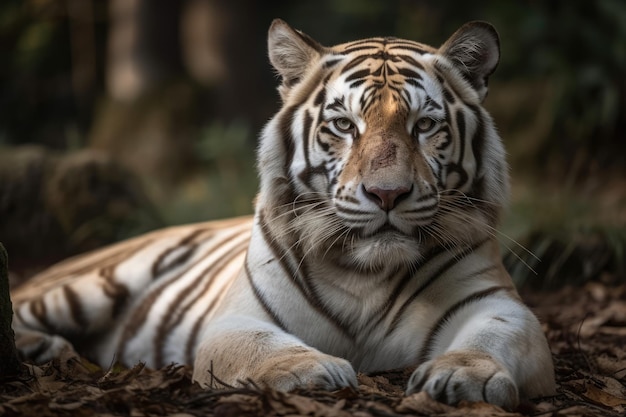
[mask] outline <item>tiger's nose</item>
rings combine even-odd
[[[363,186],[364,193],[366,197],[376,203],[382,210],[389,211],[393,209],[402,199],[407,197],[410,193],[411,189],[403,186],[391,189],[381,188],[373,186],[369,187]]]

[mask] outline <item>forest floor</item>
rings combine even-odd
[[[0,416],[89,416],[93,415],[158,416],[357,416],[361,417],[402,416],[626,416],[626,284],[594,281],[579,287],[566,287],[554,292],[522,291],[523,297],[540,318],[553,351],[558,389],[557,396],[523,402],[517,410],[507,411],[485,403],[464,403],[453,407],[436,402],[423,393],[404,396],[403,390],[411,370],[404,370],[373,375],[359,375],[359,391],[348,389],[332,392],[313,390],[284,393],[253,388],[216,390],[204,390],[191,382],[189,367],[170,366],[160,370],[150,370],[139,365],[131,369],[119,369],[103,372],[100,368],[74,359],[56,360],[42,366],[25,365],[24,375],[15,381],[0,381]]]

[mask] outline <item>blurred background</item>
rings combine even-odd
[[[51,262],[159,227],[250,213],[257,183],[253,157],[260,128],[278,108],[277,81],[267,60],[266,33],[272,19],[278,16],[327,45],[377,35],[405,37],[438,46],[464,22],[477,19],[491,21],[501,34],[502,57],[485,104],[494,116],[509,153],[514,187],[511,205],[500,236],[507,265],[519,285],[550,287],[593,279],[624,280],[626,232],[626,2],[620,0],[486,1],[478,2],[398,0],[274,1],[230,0],[3,0],[0,6],[0,239],[9,251],[13,280],[19,281]]]

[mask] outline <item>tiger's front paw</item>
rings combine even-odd
[[[330,390],[357,386],[356,374],[349,361],[301,346],[295,346],[274,351],[262,358],[252,357],[247,361],[220,360],[219,355],[201,355],[196,358],[192,379],[202,386],[212,388],[221,384],[228,386],[244,386],[250,383],[260,386],[286,392],[299,388],[318,388]]]
[[[485,401],[509,409],[515,408],[519,402],[518,388],[507,370],[500,364],[488,355],[480,352],[451,352],[424,363],[415,370],[408,382],[407,394],[425,390],[433,398],[442,402],[454,405],[463,400],[470,401]]]
[[[357,384],[356,374],[350,363],[346,360],[313,350],[303,349],[290,349],[280,354],[267,359],[250,379],[254,382],[281,391],[291,391],[298,388],[319,388],[327,390],[334,390],[350,386],[356,388]]]

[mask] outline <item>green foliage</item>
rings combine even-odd
[[[71,88],[71,45],[67,27],[67,21],[63,19],[63,5],[52,1],[22,1],[8,0],[0,3],[0,43],[3,53],[0,69],[1,90],[0,97],[0,141],[7,143],[43,143],[55,146],[63,146],[66,129],[79,124],[80,110],[74,106]]]
[[[160,205],[167,223],[174,224],[248,214],[252,212],[252,201],[257,188],[254,147],[252,146],[254,134],[249,124],[241,120],[236,120],[230,123],[216,121],[202,129],[197,142],[195,155],[200,162],[200,167],[183,183],[171,191]]]
[[[581,154],[584,160],[590,162],[595,158],[619,164],[612,152],[625,149],[620,130],[626,128],[626,26],[626,4],[619,0],[604,0],[592,2],[577,0],[539,3],[525,15],[519,29],[519,39],[515,47],[529,52],[517,60],[516,67],[527,69],[519,72],[518,76],[547,77],[553,92],[551,105],[552,125],[539,152],[538,165],[557,157],[564,163]]]
[[[580,284],[595,279],[600,279],[609,282],[623,282],[626,262],[626,228],[616,228],[600,226],[595,226],[591,228],[574,231],[568,227],[557,230],[536,230],[521,240],[525,249],[515,248],[505,254],[504,261],[516,285],[545,289],[555,289],[567,284]]]
[[[229,164],[254,156],[249,144],[253,142],[251,139],[254,135],[249,125],[241,120],[236,120],[228,124],[217,121],[202,129],[198,143],[197,141],[196,152],[197,158],[204,163],[209,163],[218,164],[225,161]]]
[[[625,213],[622,207],[626,206],[626,195],[610,204],[601,205],[597,195],[593,199],[585,190],[566,187],[556,189],[551,185],[533,185],[528,181],[529,187],[517,187],[518,192],[504,223],[501,240],[503,248],[505,264],[517,285],[544,288],[557,288],[566,283],[575,284],[594,279],[621,280],[626,274],[626,224],[624,220]],[[616,194],[618,185],[609,185],[606,194]]]

